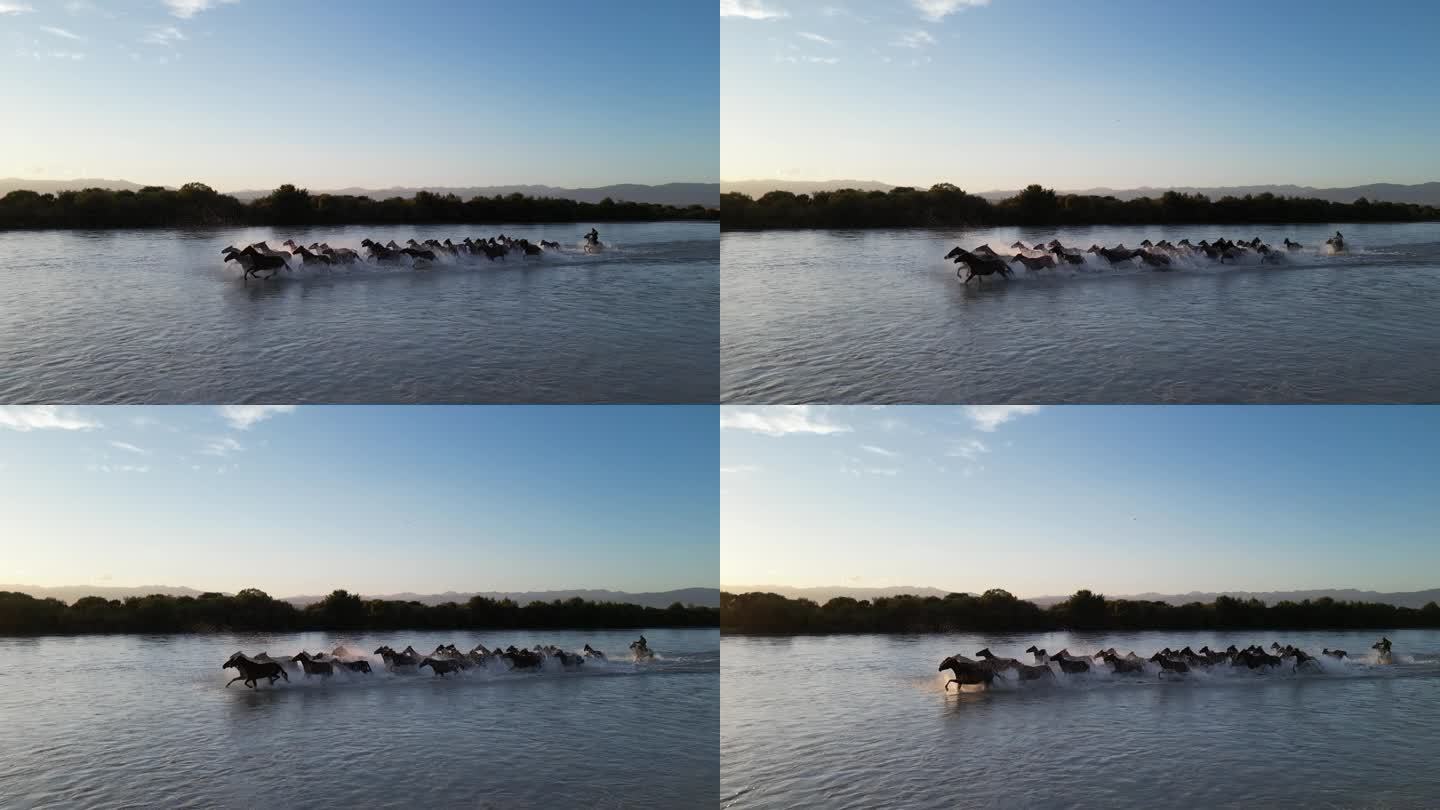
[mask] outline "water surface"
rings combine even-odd
[[[1440,402],[1440,223],[1346,225],[1105,227],[1025,229],[728,232],[722,235],[721,401],[763,403],[937,403]],[[1056,238],[1068,246],[1138,244],[1143,240],[1214,239],[1221,236],[1280,244],[1286,236],[1307,246],[1278,266],[1187,262],[1166,273],[1094,260],[1078,269],[1017,271],[1015,279],[963,285],[943,256],[957,244],[971,250],[984,242],[1003,252],[1018,239],[1030,245]],[[1339,227],[1352,252],[1334,257],[1315,250]]]
[[[618,661],[573,672],[433,675],[390,675],[374,659],[375,673],[307,679],[293,672],[290,682],[250,689],[225,683],[236,673],[220,666],[236,649],[274,654],[331,648],[342,643],[373,651],[382,644],[428,650],[447,642],[460,647],[553,643],[571,650],[588,643],[612,655],[623,654],[636,631],[559,631],[211,636],[102,636],[0,640],[0,804],[7,808],[195,807],[200,808],[417,806],[496,807],[567,806],[629,807],[638,804],[679,808],[701,806],[718,790],[719,635],[717,630],[652,630],[645,633],[659,660],[645,664]]]
[[[599,224],[607,252],[586,256],[576,247],[588,225],[563,224],[0,232],[0,403],[159,403],[716,402],[718,369],[718,226],[713,223]],[[331,272],[309,266],[271,282],[242,281],[239,269],[220,260],[223,246],[264,240],[277,249],[286,238],[356,248],[367,235],[378,240],[483,237],[499,234],[561,242],[565,251],[529,259],[443,261],[424,271],[404,266],[351,266]]]
[[[1317,653],[1326,646],[1364,654],[1380,633],[1255,631],[1232,633],[1144,633],[1101,635],[945,635],[797,637],[726,636],[722,641],[721,804],[726,808],[1031,806],[1166,807],[1433,807],[1440,794],[1440,773],[1432,766],[1440,743],[1440,631],[1392,631],[1396,665],[1327,664],[1316,674],[1218,672],[1175,678],[1093,675],[1060,677],[1055,683],[1002,684],[987,691],[945,689],[938,663],[950,654],[970,655],[987,646],[999,656],[1032,660],[1022,651],[1033,643],[1052,651],[1090,652],[1111,646],[1145,655],[1166,646],[1291,643]]]

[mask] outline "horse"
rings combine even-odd
[[[372,667],[368,661],[362,659],[353,661],[337,660],[333,662],[335,664],[353,672],[362,672],[368,674],[372,673]]]
[[[1321,651],[1323,655],[1337,659],[1343,659],[1347,657],[1347,652],[1343,650],[1325,648]]]
[[[561,250],[561,247],[559,241],[548,241],[542,239],[540,242],[540,246],[545,249]]]
[[[1051,657],[1050,661],[1056,663],[1065,674],[1075,674],[1090,671],[1090,662],[1084,659],[1073,658],[1060,654]]]
[[[1162,253],[1158,253],[1148,250],[1138,250],[1134,252],[1145,264],[1156,267],[1169,267],[1171,263],[1170,258]]]
[[[448,673],[459,671],[462,667],[459,661],[443,658],[438,659],[426,656],[419,664],[417,668],[431,667],[434,676],[443,677]]]
[[[399,250],[398,252],[408,255],[417,260],[423,259],[429,261],[434,261],[438,258],[433,250],[411,247],[407,247]]]
[[[267,678],[272,686],[278,679],[282,678],[288,682],[288,676],[280,664],[273,661],[259,662],[251,660],[241,652],[236,652],[222,666],[222,670],[228,668],[235,668],[240,674],[227,683],[226,687],[238,680],[243,681],[246,686],[253,689],[257,688],[257,681],[262,678]]]
[[[512,646],[499,655],[507,661],[513,669],[539,669],[543,663],[543,657],[537,653],[527,650],[518,650]]]
[[[1293,242],[1288,237],[1284,239],[1284,245],[1288,251],[1295,251],[1303,249],[1303,245],[1297,242]]]
[[[1048,676],[1054,678],[1054,673],[1048,666],[1040,665],[1033,666],[1025,664],[1015,659],[1002,659],[995,656],[986,648],[976,653],[976,656],[982,659],[993,668],[1015,670],[1020,681],[1034,680]]]
[[[1334,237],[1328,238],[1325,243],[1335,253],[1340,253],[1345,252],[1345,245],[1343,237],[1338,230]]]
[[[1048,662],[1049,657],[1045,649],[1032,645],[1024,651],[1032,654],[1036,662],[1042,664]]]
[[[654,658],[654,654],[648,646],[648,643],[642,635],[639,640],[631,643],[629,647],[636,661],[649,660]]]
[[[983,277],[998,274],[1005,279],[1013,273],[1003,259],[991,258],[974,253],[962,252],[962,255],[955,259],[956,264],[965,264],[969,272],[962,283],[967,284],[973,278],[981,279],[978,283],[983,283]],[[957,266],[956,276],[960,278],[960,271]]]
[[[1091,253],[1097,253],[1106,259],[1110,264],[1114,264],[1130,260],[1136,256],[1139,251],[1132,250],[1124,248],[1123,244],[1113,249],[1107,248],[1092,244],[1092,246],[1084,252]]]
[[[332,662],[313,658],[303,650],[290,660],[300,663],[304,672],[307,677],[313,675],[328,676],[332,675],[334,670]]]
[[[1102,651],[1095,654],[1092,658],[1098,660],[1102,660],[1111,666],[1113,672],[1120,674],[1141,673],[1144,669],[1142,660],[1128,658],[1121,658],[1112,651]]]
[[[1045,268],[1052,268],[1056,266],[1056,261],[1054,257],[1048,255],[1037,257],[1031,257],[1018,253],[1011,256],[1011,261],[1016,261],[1025,265],[1028,270],[1037,270]]]
[[[1158,664],[1161,668],[1161,675],[1166,671],[1185,673],[1190,672],[1190,668],[1187,663],[1162,656],[1159,651],[1147,660]]]
[[[955,676],[944,685],[947,691],[950,684],[954,683],[960,686],[967,685],[983,684],[988,687],[992,684],[996,674],[992,667],[960,656],[949,656],[941,662],[937,671],[951,670]]]
[[[1057,244],[1056,243],[1047,250],[1059,260],[1072,264],[1083,264],[1084,260],[1083,255],[1077,251],[1067,250]]]
[[[590,645],[586,644],[583,649],[583,654],[587,657],[596,659],[602,661],[606,661],[607,659],[604,653],[594,649]]]
[[[301,256],[303,264],[323,264],[328,266],[334,264],[334,259],[329,255],[313,253],[305,247],[296,246],[295,254]]]

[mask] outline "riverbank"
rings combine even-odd
[[[1221,596],[1213,602],[1181,604],[1108,598],[1084,589],[1046,609],[996,588],[981,595],[953,593],[944,597],[903,595],[860,601],[843,596],[821,604],[805,599],[792,599],[771,593],[721,594],[720,627],[724,634],[803,635],[947,632],[1048,632],[1065,630],[1091,632],[1163,630],[1252,630],[1258,628],[1305,630],[1440,628],[1440,605],[1433,601],[1418,610],[1385,604],[1335,601],[1327,598],[1269,605],[1259,600],[1242,600]]]
[[[757,199],[733,192],[721,196],[720,221],[722,230],[750,230],[828,228],[847,229],[919,227],[980,228],[996,226],[1135,225],[1245,225],[1303,223],[1355,223],[1440,221],[1440,206],[1368,201],[1363,197],[1351,203],[1336,203],[1320,199],[1276,196],[1270,193],[1212,200],[1203,195],[1168,192],[1157,198],[1143,197],[1126,201],[1109,196],[1062,194],[1033,184],[1015,196],[995,202],[966,192],[946,182],[925,190],[901,186],[888,192],[842,189],[797,195],[786,191],[771,191]]]
[[[340,589],[303,609],[253,588],[232,595],[206,593],[198,597],[155,595],[115,600],[87,596],[70,605],[56,599],[39,599],[20,592],[0,592],[0,636],[80,635],[143,633],[300,632],[324,631],[373,632],[408,630],[513,630],[683,628],[716,628],[720,622],[719,609],[675,604],[665,609],[576,599],[520,605],[512,601],[473,597],[467,602],[435,605],[389,600],[368,600]]]
[[[134,192],[95,188],[51,194],[18,189],[0,197],[0,230],[271,226],[473,224],[493,223],[717,221],[720,210],[700,205],[680,206],[618,201],[607,198],[598,203],[520,195],[462,198],[421,191],[410,197],[394,197],[378,200],[366,196],[315,194],[286,183],[264,197],[247,202],[217,192],[202,183],[189,183],[176,190],[150,186]]]

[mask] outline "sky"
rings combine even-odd
[[[867,180],[922,187],[949,181],[968,191],[1016,189],[1034,182],[1060,189],[1279,184],[1347,186],[1379,182],[1417,183],[1440,180],[1440,105],[1433,103],[1440,60],[1433,33],[1440,29],[1440,5],[1426,0],[1383,0],[1367,3],[1303,0],[1213,0],[1180,4],[1131,0],[721,0],[721,179]]]
[[[718,33],[712,5],[694,0],[641,0],[599,5],[584,0],[537,0],[523,3],[354,0],[341,4],[259,0],[0,0],[0,96],[5,102],[5,125],[0,126],[0,176],[34,179],[104,178],[174,186],[197,180],[222,191],[272,188],[284,182],[316,189],[356,186],[537,184],[584,187],[617,183],[714,182],[718,177]]]
[[[1081,588],[1114,595],[1200,591],[1338,588],[1408,591],[1440,587],[1440,407],[1292,406],[840,407],[776,406],[765,408],[725,407],[721,415],[721,581],[723,586],[858,587],[924,586],[977,593],[1000,587],[1022,597],[1070,594]]]
[[[366,594],[602,588],[639,592],[717,586],[717,447],[714,407],[384,406],[164,406],[73,408],[0,405],[0,583],[34,585],[181,586],[230,592],[256,586],[276,597],[327,593],[339,587]]]

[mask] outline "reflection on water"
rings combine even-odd
[[[345,643],[370,651],[384,644],[430,649],[442,643],[526,646],[546,642],[577,650],[587,642],[620,658],[636,634],[629,631],[423,632],[374,635],[120,636],[0,640],[0,798],[3,807],[291,807],[310,802],[340,806],[396,806],[439,801],[465,807],[515,807],[557,803],[620,808],[640,803],[679,808],[700,805],[718,789],[718,632],[713,630],[645,631],[660,660],[643,666],[621,661],[573,672],[435,677],[391,675],[378,668],[373,676],[343,673],[327,680],[291,672],[291,682],[253,690],[225,684],[235,673],[220,666],[237,649],[291,654]]]
[[[1031,660],[1022,650],[1034,643],[1053,651],[1089,652],[1110,646],[1146,655],[1165,646],[1291,643],[1316,653],[1328,646],[1363,654],[1380,633],[1259,631],[1247,633],[848,636],[782,638],[727,636],[722,641],[721,804],[732,808],[1020,806],[1059,801],[1059,806],[1169,806],[1179,795],[1183,806],[1428,806],[1440,792],[1440,777],[1429,764],[1440,738],[1440,631],[1390,632],[1399,663],[1391,667],[1326,664],[1325,672],[1306,675],[1217,672],[1188,678],[1073,676],[1049,683],[947,692],[937,665],[946,655],[974,653],[987,646],[999,656]]]
[[[1194,226],[1023,229],[728,232],[722,236],[721,395],[726,402],[925,403],[984,402],[1428,402],[1440,400],[1440,330],[1433,329],[1434,301],[1440,298],[1440,222],[1402,225]],[[988,243],[1004,254],[1017,239],[1031,245],[1058,237],[1067,246],[1138,244],[1143,240],[1215,239],[1221,235],[1280,244],[1287,236],[1309,246],[1275,267],[1250,261],[1237,266],[1185,260],[1168,273],[1093,259],[1082,267],[1016,272],[1015,279],[962,285],[944,256],[952,246]],[[1335,257],[1315,249],[1339,226],[1352,252]]]
[[[497,226],[363,226],[287,229],[0,232],[0,400],[7,403],[424,402],[715,402],[718,376],[718,226],[712,223],[609,224],[600,228],[610,250],[590,256],[577,250],[581,229],[572,224]],[[242,281],[239,269],[221,261],[221,247],[263,240],[276,248],[287,238],[357,248],[361,239],[455,238],[499,233],[561,242],[568,249],[539,258],[441,260],[430,267],[353,265],[330,271],[300,265],[274,282]]]

